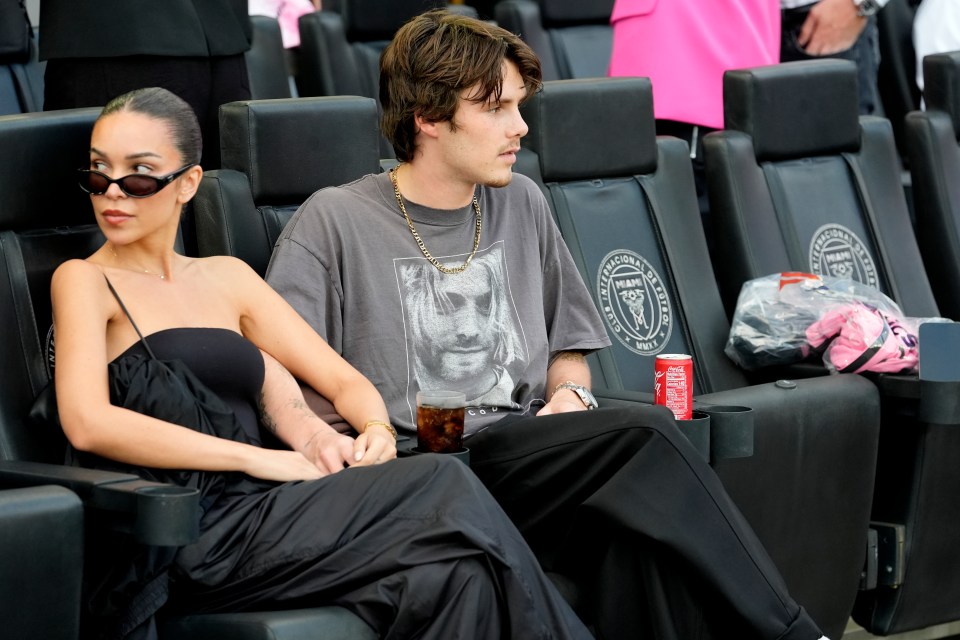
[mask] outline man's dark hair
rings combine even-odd
[[[455,128],[454,116],[463,91],[476,87],[477,91],[466,98],[478,103],[499,99],[502,88],[504,60],[516,63],[529,97],[541,88],[542,82],[540,62],[533,50],[517,36],[504,29],[479,20],[441,10],[432,10],[412,19],[401,28],[380,57],[380,100],[383,111],[381,125],[383,133],[391,143],[399,161],[410,161],[415,154],[416,115],[430,122],[448,122]]]

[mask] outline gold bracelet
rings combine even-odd
[[[395,441],[398,436],[396,429],[389,423],[376,419],[366,421],[364,428],[364,433],[370,426],[381,426],[387,430],[393,437]]]

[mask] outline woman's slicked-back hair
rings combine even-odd
[[[529,97],[541,88],[542,80],[540,62],[533,50],[517,36],[504,29],[479,20],[439,9],[426,12],[412,19],[400,28],[380,58],[380,100],[382,108],[381,128],[400,161],[411,161],[416,149],[416,115],[429,122],[448,122],[455,128],[454,116],[463,91],[476,87],[477,91],[467,97],[470,101],[481,102],[500,98],[503,78],[503,63],[508,60],[516,64]]]
[[[175,146],[180,153],[184,164],[199,164],[202,151],[202,136],[196,115],[188,103],[167,89],[155,87],[137,89],[121,95],[111,100],[102,110],[98,119],[122,111],[138,113],[163,121],[167,124]]]

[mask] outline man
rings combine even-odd
[[[879,51],[878,46],[878,33],[875,15],[889,0],[781,0],[782,14],[782,32],[780,59],[785,62],[822,57],[833,57],[851,60],[857,64],[860,98],[860,112],[864,115],[882,115],[878,86]]]
[[[509,513],[548,570],[557,570],[579,582],[586,605],[580,608],[602,638],[697,638],[699,621],[687,608],[691,598],[707,609],[716,635],[815,640],[822,635],[806,613],[790,598],[774,566],[712,472],[677,430],[671,414],[662,407],[638,406],[595,411],[585,353],[610,345],[591,299],[554,224],[545,199],[532,181],[511,171],[527,128],[518,108],[540,85],[540,64],[528,46],[508,31],[471,19],[434,10],[412,20],[400,30],[381,58],[382,127],[401,161],[398,169],[314,194],[300,209],[278,242],[266,278],[346,358],[378,385],[398,429],[414,430],[414,393],[425,381],[473,395],[466,426],[472,468]],[[504,380],[513,382],[509,394],[502,393]],[[430,318],[423,331],[419,317]]]

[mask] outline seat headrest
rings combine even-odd
[[[387,2],[380,0],[341,0],[340,14],[343,18],[345,30],[348,40],[352,42],[387,41],[391,40],[398,29],[413,17],[431,9],[447,7],[447,0],[391,0]]]
[[[76,169],[89,167],[90,138],[93,125],[100,112],[99,108],[81,109],[19,114],[0,117],[0,191],[3,201],[0,207],[0,228],[19,231],[31,229],[73,226],[94,223],[94,218],[89,195],[83,192],[78,185]]]
[[[927,109],[941,111],[949,114],[955,131],[960,135],[960,51],[928,55],[923,60],[924,90],[924,98]]]
[[[780,160],[858,150],[860,143],[857,70],[855,63],[845,60],[827,59],[795,62],[725,72],[723,81],[725,128],[744,132],[752,136],[755,154],[760,161]]]
[[[220,110],[221,168],[240,171],[248,175],[255,202],[300,202],[319,188],[341,184],[379,170],[379,138],[377,105],[373,99],[353,96],[319,97],[243,101],[223,105]]]
[[[586,24],[608,24],[613,10],[614,0],[539,0],[542,18],[545,27],[551,27],[572,26]]]
[[[539,155],[543,180],[549,182],[646,174],[655,171],[657,164],[657,151],[651,82],[648,78],[623,77],[550,81],[523,106],[523,113],[530,130],[523,143]]]
[[[0,3],[0,64],[10,64],[27,62],[31,54],[31,27],[25,6],[12,0]]]

